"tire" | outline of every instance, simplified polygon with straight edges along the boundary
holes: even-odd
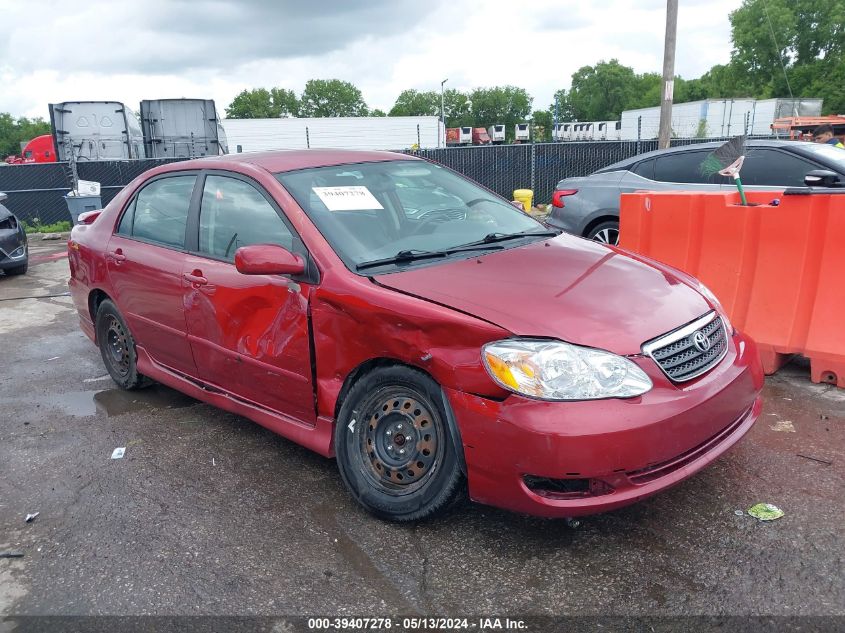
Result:
[[[15,267],[6,269],[5,272],[8,276],[22,275],[26,273],[28,269],[28,261],[22,265]]]
[[[593,227],[586,237],[590,240],[613,245],[618,245],[619,241],[619,221],[605,221]]]
[[[425,520],[444,513],[464,497],[465,484],[443,406],[441,391],[438,385],[426,374],[404,366],[379,367],[356,382],[342,404],[335,429],[335,447],[338,465],[343,482],[359,504],[377,517],[396,522],[407,522]]]
[[[96,319],[96,335],[102,358],[108,372],[116,384],[121,388],[127,390],[134,390],[148,386],[152,382],[137,371],[137,354],[134,340],[121,314],[110,300],[103,300],[98,309]]]

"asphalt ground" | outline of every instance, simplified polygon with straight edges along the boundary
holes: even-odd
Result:
[[[360,510],[343,488],[335,464],[252,423],[159,385],[139,392],[120,392],[107,376],[98,351],[80,331],[66,286],[67,268],[63,242],[33,244],[30,271],[23,277],[0,277],[0,551],[18,550],[22,558],[0,558],[0,631],[4,616],[155,615],[159,616],[410,615],[479,616],[833,616],[837,628],[845,623],[845,519],[845,390],[810,383],[807,364],[795,363],[766,380],[764,414],[746,438],[709,468],[671,490],[629,508],[584,519],[577,525],[522,516],[470,503],[435,521],[414,526],[387,525]],[[761,522],[746,513],[757,502],[772,502],[786,514],[776,521]],[[24,620],[5,619],[6,630],[36,630]],[[115,447],[127,447],[124,459],[109,459]],[[26,524],[25,515],[37,512],[39,517]]]

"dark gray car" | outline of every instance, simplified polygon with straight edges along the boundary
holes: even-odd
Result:
[[[5,193],[0,192],[0,270],[4,271],[6,275],[18,275],[26,273],[28,266],[28,252],[27,237],[23,225],[18,221],[17,217],[1,203],[8,197]]]
[[[547,222],[570,233],[605,243],[618,244],[620,194],[642,190],[736,191],[733,180],[717,175],[708,177],[701,175],[700,166],[707,156],[723,143],[716,142],[690,145],[645,153],[603,168],[588,176],[563,179],[556,186],[553,201],[561,206],[554,205]],[[804,185],[804,177],[808,172],[819,169],[833,171],[845,181],[845,151],[829,145],[795,141],[752,140],[747,142],[746,159],[741,172],[742,183],[750,190],[776,190]]]

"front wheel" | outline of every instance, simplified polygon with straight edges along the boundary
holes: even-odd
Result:
[[[107,370],[114,381],[120,387],[127,390],[139,389],[150,384],[150,380],[137,371],[137,354],[134,340],[121,314],[110,300],[103,300],[98,309],[96,319],[96,336],[103,360]]]
[[[339,469],[345,485],[363,507],[380,518],[398,522],[417,521],[442,513],[463,496],[464,484],[455,445],[447,423],[438,385],[427,375],[407,367],[379,367],[356,382],[343,402],[335,431],[335,445]]]
[[[587,235],[587,239],[610,245],[618,245],[619,241],[619,221],[607,221],[599,224],[592,229]]]

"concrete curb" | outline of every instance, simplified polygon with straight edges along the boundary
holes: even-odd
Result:
[[[31,233],[27,234],[28,241],[51,241],[60,240],[67,241],[71,233],[70,232],[50,233]]]

